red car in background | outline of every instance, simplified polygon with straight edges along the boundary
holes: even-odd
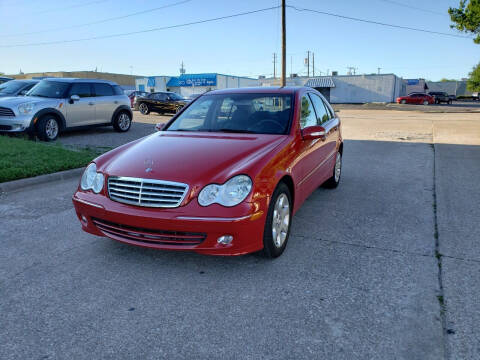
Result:
[[[204,254],[237,255],[263,250],[265,257],[276,257],[282,254],[287,244],[293,216],[310,194],[323,184],[331,188],[337,187],[340,181],[343,146],[339,119],[332,108],[319,92],[311,88],[300,87],[262,88],[215,90],[200,96],[188,104],[165,125],[157,125],[158,132],[122,146],[102,155],[89,164],[73,197],[75,209],[84,231],[134,245],[159,249],[188,250]]]
[[[402,104],[420,104],[427,105],[436,103],[434,97],[427,94],[421,93],[412,93],[406,96],[398,97],[396,100],[397,103]]]
[[[134,90],[135,91],[129,91],[125,94],[129,97],[131,105],[131,108],[137,109],[137,98],[147,96],[148,94],[147,92]]]

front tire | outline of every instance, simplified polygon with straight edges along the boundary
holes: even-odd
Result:
[[[292,210],[292,205],[293,205],[290,191],[286,184],[282,182],[276,188],[272,196],[268,211],[264,230],[263,243],[264,247],[262,252],[263,256],[270,258],[275,258],[281,256],[285,249],[288,241],[291,226]]]
[[[333,189],[334,188],[338,187],[341,178],[342,158],[342,154],[339,152],[337,152],[335,161],[335,165],[333,169],[333,173],[331,177],[324,183],[324,187]]]
[[[429,105],[429,101],[425,100],[423,103],[423,105],[426,105],[424,106]]]
[[[126,132],[130,129],[131,125],[131,118],[130,114],[125,111],[121,111],[115,118],[113,122],[113,126],[116,131],[121,132]]]
[[[402,104],[406,104],[406,100],[401,100],[400,104],[401,103]]]
[[[58,119],[55,116],[47,114],[40,118],[37,127],[37,135],[40,140],[49,142],[56,140],[60,131],[60,127]]]
[[[148,115],[150,113],[150,109],[148,105],[145,103],[140,103],[138,107],[141,114],[142,113],[144,115]]]

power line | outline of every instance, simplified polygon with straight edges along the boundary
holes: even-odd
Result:
[[[30,46],[53,45],[51,44],[69,43],[85,41],[90,40],[94,40],[112,38],[144,33],[151,32],[160,31],[170,29],[183,27],[205,23],[217,21],[232,18],[268,11],[280,8],[277,6],[273,6],[275,7],[270,7],[246,12],[238,13],[230,15],[219,17],[202,20],[186,23],[148,29],[131,32],[106,35],[92,37],[72,39],[68,40],[60,40],[43,42],[31,43],[18,44],[6,45],[0,45],[0,48],[25,47]]]
[[[300,12],[306,11],[339,18],[360,22],[367,23],[384,26],[388,27],[414,31],[434,34],[447,36],[460,38],[464,38],[471,39],[471,37],[467,36],[460,35],[429,30],[404,26],[385,23],[364,19],[354,17],[346,16],[328,12],[305,8],[300,8],[290,5],[286,6]]]
[[[445,13],[443,13],[431,10],[418,7],[409,5],[399,2],[391,0],[378,0],[380,1],[403,7],[421,11],[437,15],[445,16],[449,16]]]
[[[94,1],[86,2],[79,4],[77,4],[69,6],[63,7],[65,6],[61,6],[54,9],[49,9],[36,12],[36,14],[40,14],[57,11],[60,10],[66,10],[78,8],[96,4],[105,2],[108,0],[98,0]]]
[[[76,28],[94,25],[104,23],[111,21],[118,20],[135,16],[175,6],[184,4],[193,1],[191,0],[185,0],[170,4],[162,6],[141,11],[134,13],[121,16],[113,17],[87,23],[80,24],[63,27],[49,29],[31,32],[22,33],[16,34],[12,34],[2,35],[2,37],[14,37],[18,36],[35,34],[51,32],[56,31]]]

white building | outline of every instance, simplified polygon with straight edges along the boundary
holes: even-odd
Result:
[[[165,76],[159,76],[140,78],[136,80],[136,89],[140,91],[154,92],[165,91],[171,91],[186,97],[193,94],[199,94],[216,89],[235,88],[257,86],[259,85],[259,80],[250,78],[213,73],[207,73],[203,74],[183,74],[177,77]]]
[[[383,102],[395,102],[397,97],[405,94],[405,84],[401,78],[393,74],[374,74],[370,75],[343,75],[331,76],[309,77],[292,77],[287,79],[287,85],[296,86],[308,86],[316,89],[322,93],[331,103],[360,103]],[[279,85],[279,79],[263,79],[261,81],[263,86]]]

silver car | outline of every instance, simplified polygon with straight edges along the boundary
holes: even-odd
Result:
[[[112,125],[118,132],[125,132],[130,129],[132,118],[129,98],[124,94],[122,89],[115,83],[110,81],[91,79],[50,78],[42,80],[29,91],[25,97],[10,97],[0,98],[0,132],[26,132],[37,135],[41,140],[52,141],[56,139],[60,132],[66,129],[88,126],[97,126]]]
[[[19,96],[23,96],[40,81],[38,80],[13,80],[0,84],[0,97]]]

